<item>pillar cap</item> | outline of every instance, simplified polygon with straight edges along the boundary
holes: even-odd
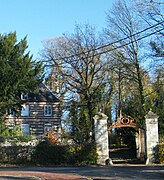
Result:
[[[145,117],[147,119],[158,118],[160,116],[156,116],[158,115],[151,111],[153,110],[151,108]]]
[[[100,112],[94,116],[93,119],[96,120],[104,120],[108,119],[108,116],[103,113]]]

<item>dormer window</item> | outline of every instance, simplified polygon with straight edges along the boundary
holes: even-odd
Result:
[[[28,98],[28,92],[27,94],[23,93],[21,95],[21,100],[27,100]]]
[[[52,106],[50,105],[45,105],[44,108],[44,116],[52,116]]]

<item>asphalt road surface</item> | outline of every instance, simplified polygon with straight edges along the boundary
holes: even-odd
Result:
[[[21,171],[26,172],[48,173],[61,174],[65,174],[70,175],[70,174],[83,176],[87,179],[103,180],[107,179],[118,180],[128,180],[132,179],[143,180],[151,179],[156,180],[164,180],[164,165],[156,165],[152,166],[140,165],[116,165],[112,166],[103,166],[73,167],[0,167],[0,178],[3,171],[6,171],[10,172],[12,171],[17,172]]]

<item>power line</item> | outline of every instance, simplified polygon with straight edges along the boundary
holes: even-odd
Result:
[[[157,26],[163,23],[164,23],[164,21],[162,21],[154,25],[148,27],[142,30],[131,35],[124,38],[118,40],[111,43],[109,43],[105,45],[95,48],[95,50],[96,50],[107,47],[120,42],[121,41],[122,41],[135,36],[140,34],[144,32]]]
[[[52,61],[59,60],[73,58],[73,57],[85,54],[90,52],[99,50],[113,45],[120,42],[135,36],[140,34],[151,29],[156,27],[163,23],[164,23],[164,21],[160,21],[162,22],[159,22],[142,30],[133,34],[129,36],[127,36],[123,38],[113,42],[100,46],[96,48],[93,48],[87,51],[81,53],[70,55],[72,56],[67,56],[55,59]],[[158,32],[162,31],[164,28],[160,28],[162,29],[157,30],[154,32],[148,34],[144,36],[137,38],[137,39],[127,43],[124,43],[124,44],[120,46],[116,46],[115,48],[108,50],[110,49],[101,52],[97,52],[97,54],[93,55],[92,56],[92,57],[95,56],[103,54],[107,52],[115,50],[130,44],[134,42],[148,37],[152,35],[157,33]],[[42,62],[46,62],[48,61],[44,61]]]
[[[97,55],[103,54],[117,49],[121,48],[130,44],[136,41],[141,40],[150,36],[157,33],[158,32],[162,31],[163,29],[164,31],[164,28],[157,30],[154,32],[148,34],[142,37],[138,38],[137,39],[132,41],[119,46],[117,46],[112,49],[106,50],[102,52],[97,53]]]

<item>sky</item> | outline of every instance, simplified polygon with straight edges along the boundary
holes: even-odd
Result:
[[[49,39],[59,37],[64,33],[74,33],[75,24],[79,24],[82,25],[88,23],[96,27],[99,32],[106,26],[106,12],[110,9],[115,0],[0,0],[0,34],[4,34],[16,31],[18,40],[19,41],[27,35],[27,41],[29,46],[28,49],[33,55],[34,59],[37,59],[38,53],[43,47],[42,42]]]

